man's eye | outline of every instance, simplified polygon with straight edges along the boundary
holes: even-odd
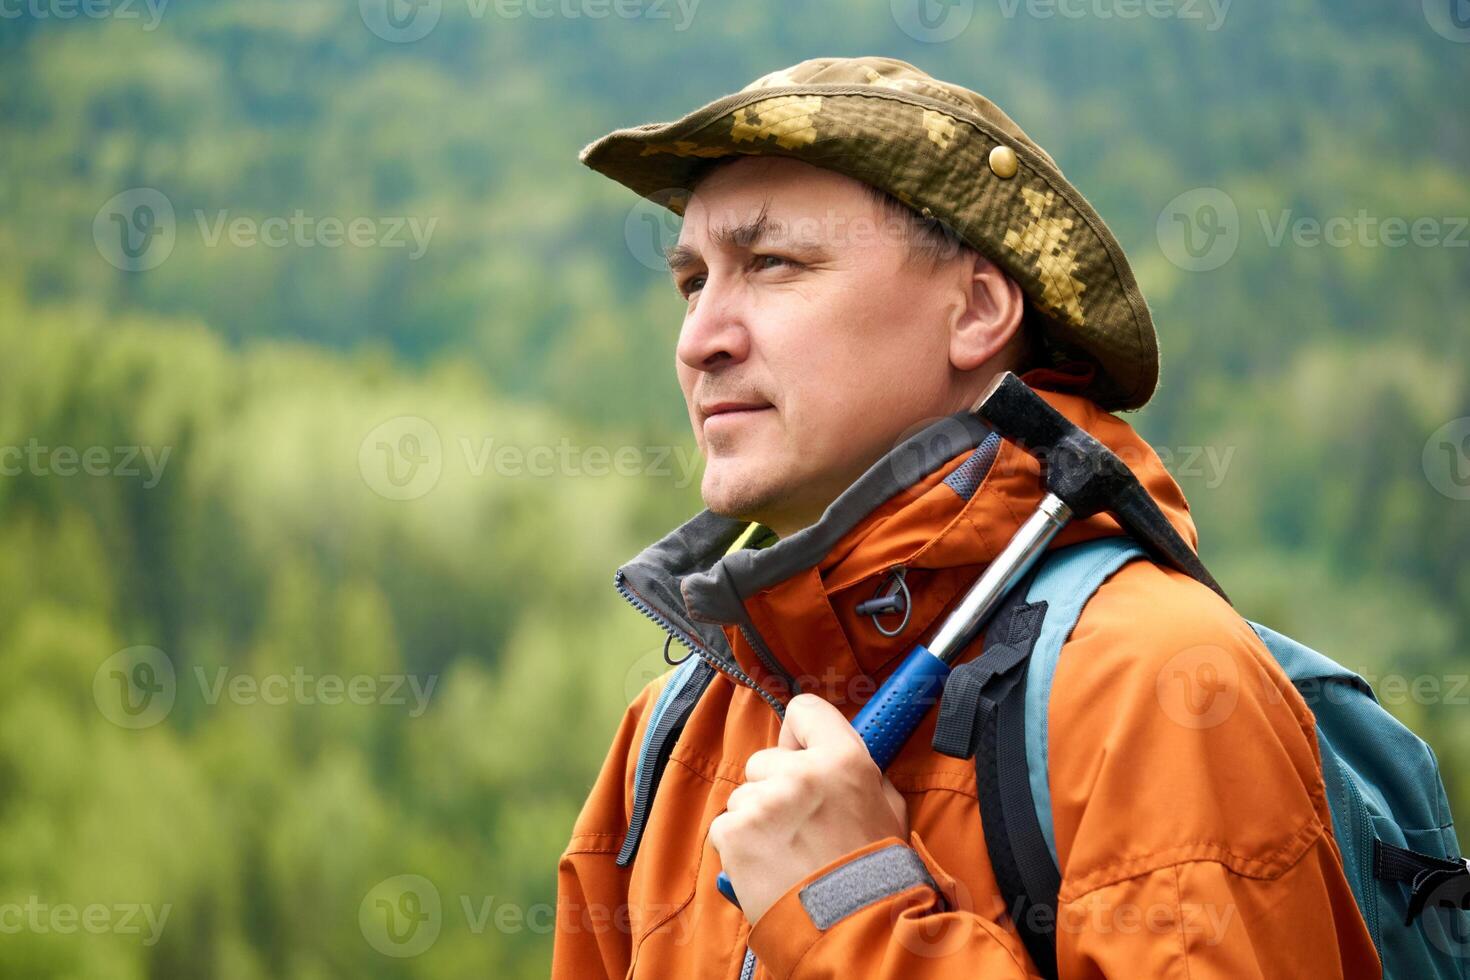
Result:
[[[794,266],[798,264],[794,260],[775,254],[757,254],[752,257],[751,262],[752,266],[759,271],[770,268],[776,268],[780,266]],[[705,275],[699,274],[690,277],[676,287],[681,295],[688,298],[702,287]],[[768,261],[774,264],[765,265]]]

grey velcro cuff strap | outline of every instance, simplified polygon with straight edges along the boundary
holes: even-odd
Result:
[[[896,844],[859,857],[829,872],[801,889],[799,896],[805,910],[817,929],[825,930],[848,915],[876,902],[919,884],[937,887],[918,854],[908,846]]]

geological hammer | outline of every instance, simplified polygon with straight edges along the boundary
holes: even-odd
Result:
[[[974,410],[992,429],[1039,460],[1047,492],[1040,504],[942,622],[928,644],[918,644],[851,721],[881,771],[887,767],[941,693],[952,664],[994,614],[1007,594],[1023,579],[1059,531],[1073,516],[1085,518],[1107,510],[1133,538],[1164,562],[1192,576],[1224,597],[1223,591],[1128,468],[1111,450],[1056,411],[1013,373],[1005,371],[988,386]],[[727,874],[721,870],[716,882],[720,892],[738,907],[739,903]]]

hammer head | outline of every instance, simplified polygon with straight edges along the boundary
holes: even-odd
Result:
[[[995,378],[977,403],[977,413],[1001,435],[1029,452],[1041,463],[1046,489],[1064,501],[1077,517],[1088,517],[1105,510],[1110,511],[1132,488],[1144,492],[1124,463],[1108,448],[1056,411],[1013,373],[1008,371]]]
[[[1193,577],[1227,599],[1225,593],[1125,464],[1108,448],[1060,414],[1010,371],[995,378],[974,409],[998,433],[1035,456],[1041,462],[1046,489],[1065,502],[1076,517],[1088,517],[1103,511],[1109,512],[1128,534],[1163,561]]]

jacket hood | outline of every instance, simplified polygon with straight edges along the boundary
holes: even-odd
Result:
[[[778,713],[795,693],[814,692],[849,712],[854,712],[901,657],[931,635],[945,612],[974,581],[1045,496],[1039,464],[1029,453],[997,435],[980,416],[968,410],[935,421],[893,447],[834,501],[816,523],[764,548],[727,551],[749,522],[703,510],[619,568],[614,581],[623,596],[691,650],[764,697]],[[1125,422],[1076,393],[1039,390],[1041,398],[1120,456],[1192,549],[1197,547],[1197,533],[1183,493],[1152,448]],[[1125,532],[1106,513],[1071,521],[1050,545],[1054,548]],[[891,592],[906,594],[906,609],[875,616],[857,612],[860,602]],[[974,642],[956,662],[974,657],[980,644]]]

